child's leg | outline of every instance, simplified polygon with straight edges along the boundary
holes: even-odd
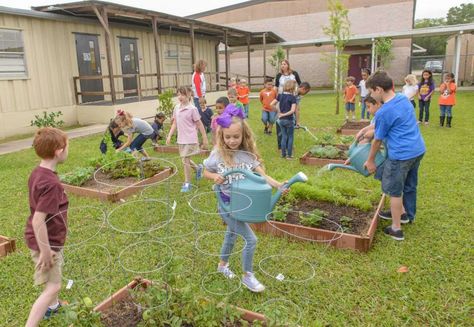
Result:
[[[402,212],[403,214],[403,202],[401,197],[391,197],[390,200],[390,204],[392,219],[392,227],[395,231],[401,229],[401,221],[400,223]]]
[[[294,134],[294,127],[293,122],[291,122],[291,126],[288,127],[287,131],[288,135],[287,144],[287,153],[289,157],[292,157],[293,144]]]
[[[352,120],[355,120],[355,103],[350,103],[350,109],[352,112]]]
[[[267,132],[268,128],[268,112],[264,110],[262,110],[261,120],[262,122],[265,127],[264,132]]]
[[[430,100],[424,102],[425,116],[425,122],[429,122],[429,114],[430,104]]]
[[[280,120],[281,138],[281,155],[282,157],[286,157],[287,153],[287,149],[288,149],[287,145],[288,139],[287,124],[287,120]]]
[[[182,160],[184,166],[185,182],[186,183],[190,183],[191,179],[191,165],[190,161],[191,161],[189,157],[184,157]]]
[[[442,127],[444,126],[444,122],[446,113],[446,106],[444,105],[440,105],[440,126]]]
[[[280,123],[278,120],[276,123],[277,142],[278,144],[278,149],[281,149],[282,133]]]
[[[417,190],[418,175],[418,171],[420,164],[421,160],[423,156],[421,156],[413,163],[413,167],[409,170],[406,178],[404,187],[403,192],[403,208],[406,213],[409,220],[412,221],[415,219],[416,215]]]
[[[244,110],[246,119],[247,118],[249,118],[249,104],[244,104]]]
[[[49,306],[55,305],[58,301],[58,295],[61,288],[61,282],[57,283],[47,282],[44,289],[33,305],[28,318],[26,325],[28,327],[33,326],[37,327],[42,320]]]
[[[366,98],[361,98],[361,119],[365,119],[366,108],[366,104],[364,100]]]
[[[425,101],[424,101],[420,99],[419,102],[419,119],[418,119],[420,123],[423,121],[424,112],[425,108]]]

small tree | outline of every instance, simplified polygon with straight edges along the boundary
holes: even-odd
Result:
[[[64,123],[65,122],[59,118],[63,115],[61,111],[55,112],[50,112],[49,114],[45,111],[43,111],[43,115],[42,117],[39,115],[35,115],[35,119],[31,121],[30,127],[31,126],[35,126],[39,128],[48,127],[53,127],[57,128],[61,127]]]
[[[285,52],[281,46],[278,46],[272,54],[271,53],[271,58],[270,58],[267,60],[268,62],[273,68],[275,72],[276,75],[279,71],[281,63],[286,57],[286,56]]]
[[[390,38],[377,38],[375,41],[375,50],[376,56],[380,62],[380,66],[382,69],[386,69],[390,67],[391,62],[394,58],[394,56],[392,52],[392,39]]]
[[[334,81],[334,85],[336,100],[336,114],[339,114],[340,99],[339,95],[342,85],[342,76],[347,70],[349,56],[343,54],[344,49],[350,37],[350,22],[348,18],[348,9],[344,7],[340,0],[328,0],[328,8],[330,12],[329,22],[329,26],[323,27],[324,33],[333,40],[335,49],[335,55],[329,57],[331,70],[329,73],[330,79]]]
[[[163,112],[167,118],[171,118],[173,113],[174,108],[174,104],[173,99],[174,94],[173,90],[169,89],[164,92],[163,93],[158,95],[159,105],[157,109],[158,112]]]

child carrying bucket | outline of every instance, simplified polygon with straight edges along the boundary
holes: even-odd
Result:
[[[260,161],[253,134],[245,119],[243,111],[231,104],[217,120],[219,126],[217,134],[217,145],[204,162],[204,177],[213,181],[219,186],[221,198],[228,203],[231,196],[230,191],[230,184],[234,181],[236,176],[229,175],[226,179],[221,175],[230,169],[237,168],[248,169],[256,172],[263,176],[270,185],[275,188],[281,188],[283,184],[266,175]],[[241,281],[251,292],[261,292],[266,288],[255,277],[253,269],[253,258],[256,247],[257,239],[253,231],[247,223],[234,219],[231,213],[225,213],[223,209],[219,206],[218,211],[227,226],[227,232],[221,250],[221,255],[217,270],[227,278],[231,279],[237,277],[230,268],[228,262],[238,234],[247,242],[242,254],[242,266],[244,273]]]

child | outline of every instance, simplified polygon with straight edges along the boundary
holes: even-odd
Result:
[[[188,87],[179,87],[177,91],[177,95],[179,103],[175,108],[173,112],[173,122],[166,140],[166,144],[169,145],[172,137],[177,128],[178,134],[177,142],[179,146],[179,151],[184,167],[185,181],[181,188],[181,192],[189,192],[191,189],[190,178],[191,172],[191,167],[196,171],[196,180],[200,180],[202,176],[202,172],[203,168],[202,164],[197,165],[189,158],[192,156],[200,152],[197,130],[201,132],[203,147],[205,150],[208,146],[207,136],[198,111],[196,107],[191,103],[193,91]]]
[[[208,179],[213,180],[223,201],[229,202],[232,195],[230,191],[230,183],[246,178],[241,174],[237,174],[223,178],[222,174],[228,170],[234,168],[248,169],[256,172],[263,176],[270,185],[275,188],[280,188],[284,185],[267,175],[262,167],[252,131],[244,118],[244,113],[233,105],[229,105],[218,120],[219,127],[217,138],[217,145],[204,162],[205,167],[204,176]],[[230,268],[228,261],[236,240],[237,233],[247,242],[242,254],[242,264],[243,272],[242,283],[253,292],[261,292],[266,288],[255,277],[253,270],[253,258],[257,241],[255,234],[247,223],[233,219],[232,214],[226,213],[219,206],[218,211],[227,226],[227,232],[221,250],[221,255],[217,270],[227,278],[231,279],[237,277]]]
[[[229,99],[226,97],[221,97],[216,100],[216,113],[213,117],[211,123],[212,137],[212,141],[213,145],[216,145],[217,129],[218,129],[217,118],[222,114],[225,109],[229,104]]]
[[[435,84],[433,80],[432,73],[430,70],[424,70],[422,73],[422,79],[418,85],[419,95],[418,94],[419,104],[419,123],[421,124],[423,121],[423,114],[424,116],[424,122],[427,126],[429,122],[429,113],[430,103],[431,97],[435,89]]]
[[[165,114],[161,112],[160,112],[155,115],[154,120],[154,121],[151,126],[153,128],[154,134],[152,138],[153,143],[155,143],[159,140],[163,139],[163,125],[166,118]]]
[[[299,127],[300,123],[300,103],[302,98],[310,91],[311,87],[309,83],[307,82],[302,82],[298,87],[296,93],[296,109],[295,113],[296,123],[296,127]]]
[[[117,149],[121,147],[123,143],[119,138],[119,137],[124,135],[123,131],[120,128],[115,122],[114,120],[111,120],[109,125],[105,133],[110,133],[111,140],[113,145],[114,149]],[[104,136],[102,140],[101,139],[100,147],[99,147],[102,154],[105,154],[107,151],[107,144],[105,138],[106,134],[104,134]]]
[[[346,86],[344,90],[344,96],[346,115],[346,120],[349,120],[349,116],[352,111],[352,119],[354,122],[355,118],[355,100],[357,93],[357,89],[355,85],[354,86],[355,78],[351,76],[350,76],[346,78]]]
[[[201,98],[199,101],[200,107],[198,108],[199,113],[201,117],[201,121],[203,124],[205,128],[206,133],[210,133],[211,131],[211,124],[213,115],[213,111],[208,107],[207,108],[207,103],[205,98]]]
[[[244,110],[245,118],[249,118],[249,96],[250,92],[249,88],[245,79],[241,79],[237,88],[237,92],[238,94],[237,99],[243,104]]]
[[[384,232],[396,240],[405,240],[400,224],[412,222],[415,218],[416,210],[416,196],[418,176],[418,169],[425,152],[425,144],[417,125],[412,106],[403,94],[395,94],[392,89],[393,81],[386,72],[380,71],[374,74],[367,80],[366,85],[372,97],[379,103],[384,103],[375,116],[375,132],[369,156],[364,165],[371,174],[377,170],[376,177],[381,178],[382,186],[382,191],[390,197],[390,215],[392,219],[392,225],[385,228]],[[383,142],[387,145],[388,156],[383,165],[376,167],[375,162],[375,155]],[[407,214],[402,217],[404,207]]]
[[[234,88],[234,90],[237,86],[237,79],[234,77],[233,76],[230,80],[229,84],[229,88]]]
[[[361,112],[361,120],[366,119],[370,119],[370,114],[368,111],[366,116],[366,106],[365,97],[369,96],[368,95],[368,92],[365,84],[370,75],[370,70],[367,68],[363,68],[361,71],[362,80],[359,83],[360,94]]]
[[[264,88],[260,92],[260,101],[262,105],[262,116],[261,120],[264,125],[264,134],[272,135],[272,127],[275,122],[277,113],[273,106],[271,105],[272,101],[276,99],[277,94],[273,86],[273,81],[270,77],[265,79]]]
[[[143,145],[147,139],[152,139],[154,135],[154,130],[148,122],[143,120],[139,118],[135,118],[128,112],[122,110],[118,110],[117,115],[114,120],[115,122],[122,130],[127,136],[127,141],[120,146],[116,151],[118,152],[126,149],[129,147],[133,154],[136,151],[140,152],[143,156],[142,160],[150,160],[148,153],[143,149]],[[133,135],[135,133],[139,134],[132,141]]]
[[[236,89],[234,88],[230,88],[228,91],[228,98],[230,103],[235,105],[238,108],[242,109],[242,111],[244,111],[244,107],[242,103],[238,100],[238,94]]]
[[[412,74],[410,74],[405,77],[405,83],[406,83],[403,87],[403,94],[409,99],[412,104],[414,108],[416,108],[416,104],[414,100],[415,97],[418,92],[418,82],[416,78],[416,75]]]
[[[271,105],[275,106],[278,101],[279,105],[279,112],[278,114],[279,124],[281,131],[281,158],[292,159],[293,157],[292,153],[293,147],[293,138],[295,122],[294,121],[294,115],[296,108],[296,98],[293,94],[296,86],[296,81],[292,80],[289,80],[284,84],[283,93],[278,95],[276,99],[272,101]]]
[[[67,135],[59,129],[46,127],[37,131],[33,143],[36,154],[41,158],[40,164],[32,172],[28,180],[30,216],[27,221],[25,232],[25,239],[35,266],[34,285],[44,285],[43,291],[32,306],[26,325],[29,327],[38,325],[42,319],[46,319],[57,312],[61,306],[58,299],[62,279],[61,268],[63,261],[62,249],[64,245],[67,233],[67,219],[68,199],[56,173],[56,166],[64,162],[68,156],[68,142]]]
[[[447,115],[447,122],[446,127],[451,127],[452,115],[452,108],[455,104],[456,100],[455,96],[456,94],[456,85],[454,79],[454,73],[446,73],[444,76],[444,82],[440,86],[439,90],[441,94],[439,98],[440,112],[440,126],[443,127],[445,118]]]
[[[375,117],[369,125],[360,130],[356,135],[355,139],[361,144],[365,144],[371,142],[374,136],[375,128]],[[368,115],[374,116],[376,112],[380,109],[381,103],[378,102],[368,94],[364,98],[364,104],[367,110]]]

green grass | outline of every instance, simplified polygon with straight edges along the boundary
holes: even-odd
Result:
[[[228,296],[212,296],[201,289],[201,279],[216,270],[217,258],[202,255],[193,246],[195,238],[208,231],[225,230],[214,210],[215,202],[211,193],[196,198],[200,209],[207,211],[207,215],[194,213],[187,204],[187,199],[177,191],[182,180],[181,165],[173,158],[181,172],[171,180],[174,184],[156,186],[156,191],[150,190],[147,196],[177,199],[175,221],[163,230],[142,236],[121,234],[106,226],[83,248],[65,249],[66,258],[70,260],[63,273],[75,279],[72,290],[62,290],[61,297],[71,302],[88,295],[96,304],[136,276],[123,270],[118,259],[121,250],[134,242],[152,240],[157,236],[183,234],[184,238],[167,240],[168,247],[153,243],[147,247],[131,249],[132,256],[121,261],[142,271],[168,260],[168,248],[180,259],[169,266],[173,275],[165,274],[166,269],[144,276],[155,280],[167,279],[173,287],[192,286],[197,293],[252,310],[266,311],[262,306],[265,302],[277,298],[291,300],[302,310],[301,326],[468,326],[473,324],[472,313],[474,280],[472,267],[473,259],[472,245],[474,201],[472,105],[474,101],[474,93],[458,92],[458,104],[454,108],[453,129],[438,128],[438,107],[433,103],[431,110],[431,126],[420,126],[428,149],[419,171],[418,215],[415,224],[404,227],[406,241],[397,242],[383,235],[382,229],[388,222],[380,222],[372,250],[366,254],[331,248],[321,245],[290,241],[284,238],[273,238],[260,234],[254,263],[257,276],[268,288],[263,294],[252,294],[244,288]],[[33,266],[23,239],[24,224],[29,213],[27,182],[28,176],[38,161],[31,149],[0,157],[0,234],[18,238],[18,251],[0,260],[0,326],[18,326],[24,324],[32,304],[41,291],[32,285]],[[364,208],[371,207],[380,197],[380,185],[372,178],[341,170],[318,175],[318,168],[300,165],[297,160],[287,161],[279,158],[275,138],[263,135],[258,104],[254,100],[251,104],[251,122],[268,174],[282,181],[301,170],[309,176],[312,192]],[[282,283],[265,276],[257,267],[260,260],[276,253],[305,259],[315,267],[315,277],[306,283]],[[343,115],[334,115],[332,94],[318,94],[305,97],[302,102],[302,122],[316,132],[333,131],[342,123]],[[100,136],[71,140],[69,160],[58,169],[65,172],[97,155]],[[71,209],[69,242],[73,243],[94,236],[101,223],[85,214],[94,210]],[[144,206],[128,212],[126,219],[116,212],[114,223],[126,228],[132,226],[137,229],[150,221],[150,215],[155,214],[158,223],[167,217],[165,207]],[[266,260],[265,270],[302,280],[310,272],[307,263],[294,259]],[[107,211],[118,206],[70,195],[70,208],[77,208],[86,205],[97,206]],[[301,156],[312,144],[311,136],[299,129],[296,133],[296,157]],[[217,254],[223,238],[217,234],[201,240],[201,246]],[[240,254],[231,257],[232,269],[240,274]],[[203,181],[199,183],[200,191],[210,191],[211,182]],[[402,264],[409,268],[409,273],[401,274],[396,271]],[[222,285],[222,291],[231,291],[235,284]],[[220,286],[211,280],[208,287],[215,291]],[[305,187],[294,188],[293,193],[305,193]],[[196,222],[198,227],[195,233],[187,222]],[[41,325],[62,325],[58,320]],[[103,247],[107,248],[112,258],[110,262]],[[102,270],[102,276],[94,278]]]

